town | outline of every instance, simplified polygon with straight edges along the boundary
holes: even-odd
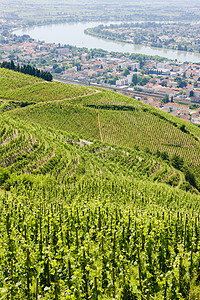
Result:
[[[59,80],[78,84],[91,85],[108,88],[137,99],[145,103],[162,110],[189,122],[200,125],[200,65],[186,62],[182,63],[172,60],[168,60],[164,58],[148,56],[136,54],[109,52],[98,49],[79,48],[68,45],[63,45],[34,40],[27,35],[19,36],[12,34],[5,33],[1,35],[0,62],[12,60],[19,65],[27,64],[52,73],[55,80]]]
[[[127,43],[140,44],[147,46],[172,49],[193,52],[200,52],[200,27],[199,23],[185,23],[147,22],[133,23],[111,24],[107,26],[100,25],[96,27],[87,29],[85,33],[95,36]]]

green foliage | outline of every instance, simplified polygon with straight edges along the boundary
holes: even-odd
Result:
[[[29,65],[24,65],[20,67],[19,64],[16,67],[13,61],[12,59],[11,62],[4,62],[0,63],[0,68],[4,68],[12,70],[18,72],[31,75],[32,76],[36,77],[41,78],[47,81],[52,81],[53,78],[50,72],[44,71],[40,71],[39,69],[32,67]]]
[[[42,79],[41,79],[16,72],[2,68],[0,68],[0,87],[1,99],[2,97],[3,92],[4,92],[12,90],[23,87],[28,85],[30,86],[35,83],[40,82],[42,82]]]
[[[179,129],[183,132],[185,133],[189,133],[188,132],[185,127],[185,125],[180,125]]]
[[[125,68],[127,69],[124,69],[123,76],[126,76],[130,74],[130,73],[129,69]]]
[[[148,77],[144,77],[143,79],[143,77],[136,74],[133,74],[132,80],[132,84],[131,84],[132,86],[139,85],[143,86],[147,84],[148,83],[150,78]]]
[[[169,95],[165,95],[165,96],[162,100],[163,103],[168,103],[169,101]]]
[[[184,163],[183,159],[178,155],[176,155],[176,154],[171,157],[171,162],[172,166],[179,170],[182,170]]]
[[[100,139],[97,112],[98,111],[103,141],[131,148],[137,146],[141,149],[148,147],[151,152],[156,152],[157,149],[162,152],[168,153],[171,155],[176,154],[183,158],[189,165],[199,166],[199,140],[195,138],[198,128],[190,127],[180,120],[151,108],[145,106],[133,99],[128,98],[115,93],[107,92],[102,91],[85,97],[81,97],[57,104],[57,103],[39,105],[34,107],[27,107],[26,110],[19,110],[14,113],[27,121],[37,122],[43,125],[49,126],[56,129],[60,129],[80,135],[88,139]],[[181,122],[180,126],[175,122]],[[190,131],[194,129],[194,134]]]
[[[166,161],[169,161],[169,157],[168,153],[164,151],[165,152],[161,152],[160,155],[161,158]]]
[[[10,172],[5,168],[0,167],[0,186],[4,184],[5,183],[8,178],[9,180],[10,174]]]
[[[0,242],[1,252],[0,278],[2,283],[0,292],[6,295],[12,295],[12,299],[22,299],[38,297],[54,299],[55,292],[58,299],[65,299],[67,294],[72,299],[90,298],[109,299],[114,296],[123,299],[142,299],[141,294],[147,294],[151,297],[163,299],[165,293],[169,299],[187,299],[191,283],[196,277],[195,271],[198,265],[199,255],[198,247],[199,239],[198,212],[187,211],[187,216],[180,210],[175,212],[157,206],[158,199],[163,199],[162,188],[155,198],[150,192],[148,198],[144,196],[145,189],[137,189],[137,183],[110,181],[106,179],[95,178],[77,183],[59,186],[52,182],[36,183],[29,187],[24,188],[23,184],[19,185],[12,197],[5,196],[0,198],[1,218],[0,232],[3,237]],[[169,194],[167,198],[169,204],[175,205]],[[176,200],[181,199],[177,192]],[[190,258],[192,252],[192,262]]]
[[[166,183],[174,187],[178,186],[178,185],[180,181],[180,175],[177,173],[175,173],[175,174],[169,177],[170,178],[166,180]]]
[[[51,82],[53,83],[42,81],[43,80],[38,80],[33,77],[18,73],[11,70],[1,69],[0,67],[0,75],[3,77],[0,77],[0,96],[2,99],[6,99],[25,102],[39,102],[57,100],[61,100],[69,98],[77,97],[81,95],[86,95],[94,92],[93,90],[85,87],[77,86],[75,89],[73,85],[69,85],[58,82]]]
[[[194,173],[186,166],[184,166],[182,170],[184,172],[186,181],[188,181],[192,186],[197,187],[197,185]]]
[[[176,77],[175,81],[177,81],[177,87],[183,88],[187,86],[187,82],[180,77]]]
[[[27,101],[43,102],[3,113],[0,122],[0,184],[5,190],[0,196],[0,292],[3,299],[107,299],[115,298],[122,299],[187,299],[190,292],[195,298],[199,273],[199,209],[198,176],[193,173],[199,166],[199,129],[173,117],[148,107],[133,99],[111,92],[55,83],[43,83],[19,74],[19,83],[16,78],[11,79],[10,90],[2,90],[6,93]],[[32,92],[32,96],[27,91],[26,83]],[[8,76],[13,72],[6,69]],[[26,91],[26,97],[21,91]]]
[[[145,105],[135,100],[115,93],[102,90],[87,89],[82,87],[75,88],[70,85],[66,85],[55,82],[53,83],[32,84],[30,88],[25,87],[9,93],[13,93],[18,100],[20,98],[35,101],[41,100],[45,102],[34,106],[28,106],[24,109],[13,110],[12,115],[19,117],[27,122],[39,123],[42,126],[50,127],[57,130],[63,130],[67,132],[89,140],[102,140],[109,143],[132,148],[138,147],[144,150],[148,148],[151,153],[155,153],[158,149],[163,157],[163,152],[170,156],[178,155],[189,165],[192,172],[199,174],[199,129],[192,125],[179,120],[172,116]],[[49,101],[50,97],[53,99],[63,99],[63,101],[50,101],[53,103],[45,103],[46,100]],[[196,179],[196,186],[200,188],[200,182]],[[84,96],[75,97],[80,93],[84,93]],[[24,99],[19,102],[24,104]],[[22,89],[24,93],[24,97],[22,97]],[[68,98],[65,101],[64,97]],[[167,161],[170,158],[166,157]]]

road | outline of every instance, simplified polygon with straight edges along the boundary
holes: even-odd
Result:
[[[128,86],[127,88],[121,88],[114,86],[106,86],[98,84],[93,83],[92,82],[90,86],[106,89],[118,92],[119,93],[126,95],[130,95],[140,97],[142,98],[143,97],[151,96],[158,99],[162,99],[166,96],[164,95],[159,93],[155,93],[141,92],[128,90]],[[88,83],[80,82],[71,80],[59,79],[54,79],[54,81],[62,82],[72,84],[80,85],[89,86]]]

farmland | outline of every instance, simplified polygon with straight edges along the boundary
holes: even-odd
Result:
[[[1,89],[0,116],[0,237],[0,299],[173,299],[198,299],[199,265],[199,163],[199,128],[157,110],[130,98],[100,89],[80,87],[53,82],[48,83],[36,78],[6,70],[1,76],[2,88],[7,79],[7,88]]]
[[[161,151],[165,151],[171,156],[175,154],[180,155],[197,173],[199,169],[199,129],[178,119],[156,110],[135,100],[110,92],[101,90],[95,91],[92,95],[59,101],[52,101],[49,103],[38,104],[34,106],[27,107],[27,109],[13,111],[12,113],[27,121],[30,120],[46,126],[60,130],[70,131],[76,135],[80,134],[82,138],[100,140],[99,124],[102,135],[102,141],[105,142],[131,148],[138,147],[142,150],[148,149],[152,152]]]

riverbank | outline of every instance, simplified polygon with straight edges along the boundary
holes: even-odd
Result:
[[[156,48],[159,48],[175,50],[180,50],[186,52],[191,52],[200,53],[200,27],[199,23],[191,24],[180,23],[146,22],[136,22],[132,23],[127,23],[115,24],[107,26],[100,25],[96,27],[91,28],[87,28],[84,33],[94,37],[117,42],[120,43],[137,45],[148,46]]]
[[[75,46],[80,48],[95,49],[101,49],[105,51],[111,52],[130,53],[136,53],[144,55],[164,57],[169,60],[174,60],[182,62],[191,62],[196,63],[200,62],[200,53],[194,53],[169,49],[151,47],[147,46],[121,43],[114,41],[101,39],[93,36],[87,35],[84,32],[86,29],[96,27],[102,24],[104,26],[108,26],[112,24],[117,24],[117,22],[102,22],[72,23],[49,25],[37,27],[32,27],[21,29],[16,31],[15,34],[20,35],[26,34],[33,38],[37,40],[44,41],[48,43],[56,43],[62,45],[70,45]],[[119,21],[118,24],[122,24]]]

